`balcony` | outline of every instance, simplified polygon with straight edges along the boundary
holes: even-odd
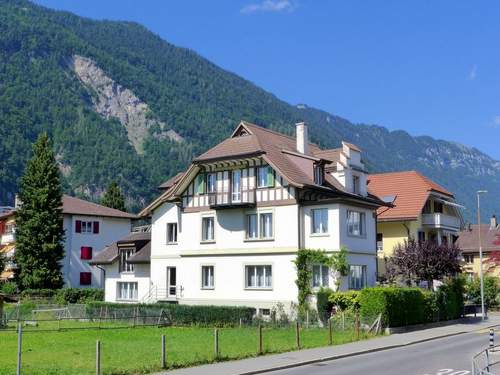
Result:
[[[15,242],[15,233],[13,232],[8,232],[10,233],[5,233],[0,236],[0,244],[3,245],[4,245]]]
[[[435,228],[440,228],[456,230],[460,230],[461,224],[461,220],[457,217],[448,215],[440,213],[434,213],[430,214],[422,214],[422,225]]]
[[[209,206],[214,209],[235,208],[248,208],[255,207],[256,203],[256,189],[250,189],[248,190],[243,190],[239,192],[220,192],[208,193]]]

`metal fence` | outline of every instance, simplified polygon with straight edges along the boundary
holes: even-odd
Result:
[[[485,349],[473,356],[472,361],[472,375],[494,375],[499,372],[494,370],[500,368],[500,366],[496,366],[500,363],[500,344],[494,346],[494,330],[490,328],[490,343],[489,347]]]

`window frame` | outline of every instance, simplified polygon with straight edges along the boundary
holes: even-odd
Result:
[[[362,289],[367,287],[368,283],[367,276],[367,265],[357,264],[350,264],[349,266],[348,285],[348,289],[351,290],[362,290]],[[362,285],[358,288],[352,285],[352,279],[353,281],[352,275],[352,271],[350,270],[354,267],[361,267],[361,283]]]
[[[213,264],[202,264],[201,267],[201,289],[204,290],[214,290],[215,288],[215,265]],[[212,275],[211,273],[212,281],[212,285],[205,285],[204,282],[204,270],[205,268],[212,269]]]
[[[273,263],[264,263],[260,264],[256,263],[249,263],[244,265],[244,290],[273,290],[274,283],[273,276]],[[248,277],[249,273],[249,268],[254,267],[254,276],[256,281],[256,285],[250,285]],[[257,269],[263,266],[263,271],[262,275],[264,282],[264,286],[258,286],[258,279],[259,275],[257,273]],[[269,268],[270,272],[270,285],[267,285],[266,282],[268,278],[266,269]]]
[[[352,174],[352,181],[353,193],[356,194],[360,194],[361,189],[361,180],[360,176],[354,174],[353,176]]]
[[[167,225],[167,229],[166,244],[169,245],[174,245],[178,243],[178,223],[176,222],[168,222]],[[175,226],[175,232],[173,232],[175,235],[175,239],[173,240],[171,240],[170,236],[171,232],[170,230],[171,226]]]
[[[209,215],[205,216],[201,216],[201,243],[215,243],[216,239],[215,238],[215,215]],[[204,226],[205,221],[209,221],[210,219],[212,222],[212,238],[204,238],[205,232],[205,224]]]
[[[383,245],[384,239],[383,233],[380,232],[376,234],[376,243],[377,251],[379,252],[383,252],[384,248],[384,243]]]
[[[366,214],[365,212],[348,209],[347,210],[347,217],[346,221],[347,231],[347,235],[351,237],[362,238],[366,238]],[[350,231],[350,215],[351,213],[360,215],[359,216],[359,234]]]
[[[257,189],[260,189],[271,188],[275,186],[276,182],[275,183],[276,178],[275,174],[274,169],[272,169],[270,165],[261,165],[256,168],[256,185]],[[265,184],[261,184],[261,171],[262,171],[265,170]],[[270,179],[270,174],[272,174],[271,182]]]
[[[81,220],[81,229],[80,234],[93,234],[93,221]],[[85,231],[84,229],[85,227]]]
[[[324,181],[324,169],[323,165],[317,164],[315,166],[314,164],[313,170],[314,180],[315,184],[319,185],[323,185]]]
[[[261,211],[250,211],[245,214],[245,237],[244,241],[248,242],[255,241],[274,241],[275,231],[275,223],[274,210],[263,210]],[[262,227],[261,216],[271,214],[271,237],[264,237],[262,234]],[[249,237],[249,217],[254,215],[256,216],[256,229],[257,237]]]
[[[136,281],[119,281],[116,283],[117,287],[116,299],[119,301],[138,301],[138,282]],[[122,294],[122,290],[121,286],[126,284],[127,286],[126,291],[127,297],[123,297]],[[130,286],[135,284],[135,288],[131,289]],[[130,294],[131,298],[127,298]]]
[[[206,188],[206,193],[208,194],[212,194],[217,192],[217,173],[215,172],[209,172],[207,173],[206,174],[206,180],[205,184]],[[213,186],[211,182],[212,181],[210,181],[213,176]],[[210,188],[213,187],[213,190]]]
[[[310,216],[311,218],[311,236],[328,236],[329,234],[329,209],[325,207],[321,208],[315,208],[310,210],[311,214]],[[324,218],[323,216],[323,212],[326,212],[326,230],[321,231],[317,232],[315,230],[315,213],[321,211],[320,217],[321,223]],[[322,224],[321,227],[323,227]]]
[[[312,264],[311,273],[312,277],[311,278],[311,285],[314,290],[319,289],[323,287],[329,287],[330,285],[330,268],[327,266],[323,264],[315,263],[316,264]],[[319,267],[319,285],[315,285],[315,279],[314,275],[315,271],[315,267]],[[324,282],[324,278],[326,275],[326,285]]]
[[[135,248],[122,248],[124,249],[119,249],[119,272],[120,274],[125,273],[133,273],[135,269],[134,264],[131,264],[126,261],[130,258],[130,257],[136,253],[136,252]]]

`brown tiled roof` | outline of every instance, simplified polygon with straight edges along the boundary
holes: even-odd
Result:
[[[0,220],[2,220],[14,215],[15,214],[15,210],[11,210],[7,211],[0,213]]]
[[[459,233],[459,237],[456,243],[459,248],[464,252],[479,252],[479,225],[471,225],[470,230],[467,228]],[[482,247],[485,252],[500,251],[500,227],[491,228],[490,224],[481,224],[481,239]]]
[[[106,247],[95,256],[93,258],[89,263],[94,265],[105,264],[112,264],[118,259],[119,251],[119,246],[131,243],[136,247],[137,253],[129,259],[134,260],[132,263],[143,263],[149,261],[150,253],[151,232],[132,232],[130,234]],[[149,247],[149,249],[144,249],[145,247]],[[136,255],[138,259],[134,259]]]
[[[160,185],[159,186],[158,188],[164,190],[171,188],[171,187],[177,183],[182,176],[183,176],[184,172],[179,172],[179,173],[175,175]]]
[[[351,149],[355,150],[356,151],[361,152],[361,150],[358,146],[348,142],[346,142],[344,140],[343,144],[344,144]]]
[[[382,221],[399,220],[416,220],[421,213],[430,193],[434,191],[453,198],[453,194],[441,186],[416,171],[406,171],[402,172],[396,172],[370,175],[368,178],[368,187],[371,193],[383,199],[386,197],[395,197],[394,208],[381,207],[378,211],[378,219]]]
[[[144,246],[133,255],[129,258],[127,262],[132,264],[149,263],[150,263],[151,251],[151,243],[147,242]]]
[[[63,195],[62,201],[63,205],[62,209],[64,214],[72,214],[92,216],[112,217],[133,219],[137,218],[136,215],[131,214],[115,209],[104,206],[91,202],[67,195]]]

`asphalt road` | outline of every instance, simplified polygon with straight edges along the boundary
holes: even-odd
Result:
[[[468,333],[409,346],[325,362],[285,370],[269,372],[268,375],[352,375],[356,374],[383,375],[471,375],[471,357],[488,346],[488,333],[485,331],[480,333]],[[496,361],[500,359],[500,353],[494,355]],[[493,373],[500,375],[500,370]],[[498,335],[496,340],[500,339]]]

